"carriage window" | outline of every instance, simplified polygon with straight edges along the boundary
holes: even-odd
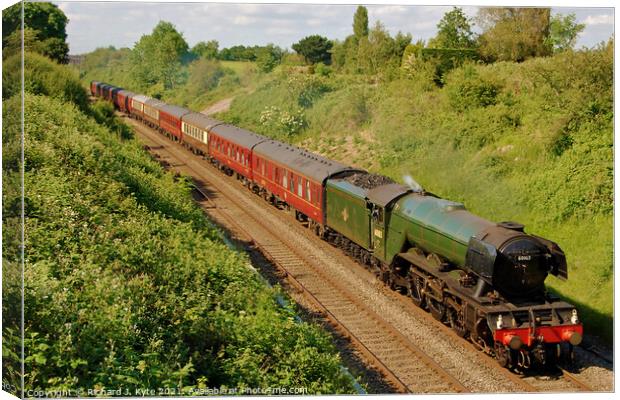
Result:
[[[285,189],[287,186],[287,175],[286,172],[283,176],[283,180],[282,185]]]
[[[311,200],[310,183],[309,181],[306,181],[306,197],[309,202]]]
[[[291,174],[290,181],[290,185],[289,190],[294,193],[294,189],[295,185],[294,180],[294,176],[295,175]]]
[[[303,188],[302,181],[301,177],[298,181],[298,191],[297,193],[299,197],[303,197]]]
[[[262,163],[262,169],[261,167],[262,173],[262,175],[265,176],[265,163]]]

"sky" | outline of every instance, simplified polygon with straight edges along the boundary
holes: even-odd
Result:
[[[145,34],[149,34],[160,20],[171,21],[184,36],[190,47],[200,41],[217,40],[222,48],[240,44],[247,45],[263,45],[270,43],[287,48],[307,35],[318,34],[333,39],[343,39],[352,32],[353,15],[357,6],[353,4],[304,4],[210,3],[202,2],[186,3],[106,2],[80,1],[62,2],[54,1],[70,19],[67,29],[70,54],[82,54],[100,47],[131,47]],[[389,5],[385,4],[367,5],[370,27],[379,19],[393,35],[399,31],[412,34],[414,41],[421,39],[427,40],[436,34],[436,25],[451,6],[427,5],[412,5],[411,0],[407,0],[405,5]],[[575,13],[578,22],[586,25],[577,42],[577,47],[591,47],[609,38],[614,33],[614,10],[610,7],[552,7],[552,14],[559,13],[564,14]],[[463,10],[470,18],[476,15],[478,7],[462,5]]]

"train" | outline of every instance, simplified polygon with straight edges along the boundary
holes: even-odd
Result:
[[[546,289],[545,280],[550,274],[565,281],[568,277],[566,256],[556,242],[525,232],[524,225],[514,222],[493,222],[470,213],[463,204],[440,198],[414,185],[402,185],[388,178],[332,160],[299,147],[272,139],[193,111],[101,82],[93,81],[90,85],[91,95],[110,101],[117,110],[155,129],[199,155],[229,176],[234,176],[247,188],[279,208],[287,211],[321,238],[342,250],[374,273],[391,288],[409,297],[414,303],[451,328],[458,336],[469,339],[477,348],[496,358],[500,365],[518,373],[545,368],[554,368],[561,362],[570,365],[574,360],[574,348],[583,340],[583,327],[576,308]]]

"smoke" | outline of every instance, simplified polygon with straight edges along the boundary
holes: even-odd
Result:
[[[410,175],[405,175],[404,174],[403,179],[406,185],[407,185],[415,192],[423,192],[424,190],[421,185],[414,180]]]

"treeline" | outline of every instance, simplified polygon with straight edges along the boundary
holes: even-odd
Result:
[[[375,77],[384,81],[390,81],[405,76],[430,80],[437,85],[442,85],[445,74],[450,70],[467,62],[490,63],[498,61],[523,61],[533,57],[547,56],[572,49],[584,25],[576,23],[574,15],[551,15],[550,8],[480,8],[476,17],[469,17],[458,6],[446,13],[438,23],[436,36],[425,42],[417,39],[414,44],[411,34],[399,32],[392,36],[379,20],[370,25],[367,8],[359,5],[353,17],[352,33],[343,40],[333,40],[317,35],[306,36],[292,45],[293,53],[272,44],[261,46],[246,46],[240,45],[220,49],[217,40],[202,41],[190,48],[183,36],[170,22],[161,21],[149,35],[143,35],[132,49],[100,49],[86,55],[83,70],[93,72],[93,63],[98,63],[106,68],[114,68],[118,73],[114,82],[155,97],[187,103],[175,94],[182,90],[190,95],[189,81],[198,86],[198,96],[204,98],[204,93],[218,87],[222,78],[236,79],[217,61],[252,61],[256,67],[257,72],[268,73],[279,65],[292,66],[304,66],[311,72],[327,75],[334,73]],[[191,76],[192,70],[211,71],[205,77]],[[473,32],[475,22],[484,29],[479,36]],[[230,89],[235,82],[227,82]]]

